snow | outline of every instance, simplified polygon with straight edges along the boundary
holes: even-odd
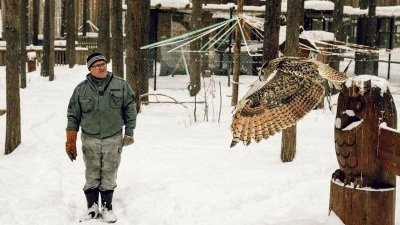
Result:
[[[360,188],[359,186],[355,187],[354,188],[354,183],[351,183],[347,185],[344,185],[344,183],[337,179],[336,180],[332,180],[332,182],[340,186],[345,186],[343,187],[357,190],[367,191],[376,192],[381,192],[392,191],[396,188],[390,187],[392,188],[386,188],[376,189],[369,187],[364,187]]]
[[[359,87],[360,89],[360,93],[363,93],[364,91],[364,85],[365,81],[371,80],[371,86],[374,88],[379,88],[381,92],[380,93],[381,97],[388,89],[389,91],[389,84],[386,79],[382,78],[372,75],[360,75],[353,77],[349,78],[346,82],[346,86],[349,87],[352,85],[355,85]]]
[[[33,60],[37,58],[36,52],[27,52],[27,56],[28,60]]]
[[[352,110],[346,110],[344,113],[349,116],[352,117],[356,116],[355,115],[354,111]]]
[[[151,0],[151,6],[155,6],[159,4],[161,4],[161,7],[168,7],[183,8],[187,5],[191,3],[189,0]]]
[[[320,30],[307,30],[309,31],[304,30],[300,35],[300,37],[310,40],[310,39],[313,40],[327,41],[331,41],[335,40],[334,34],[331,32],[324,31]]]
[[[211,225],[231,224],[268,225],[340,225],[344,224],[328,209],[331,174],[338,168],[335,154],[333,135],[336,111],[334,96],[332,104],[334,110],[330,112],[327,105],[323,110],[314,110],[297,124],[297,153],[293,162],[283,164],[280,159],[281,134],[277,134],[267,140],[247,146],[240,144],[230,150],[231,133],[229,129],[233,109],[230,105],[231,88],[227,86],[227,78],[222,75],[204,79],[205,87],[210,87],[207,92],[209,108],[208,121],[204,121],[204,104],[197,104],[197,122],[194,121],[194,104],[186,103],[187,109],[178,104],[151,103],[144,106],[137,119],[134,144],[124,149],[115,192],[114,210],[118,218],[118,224],[159,225],[169,224],[186,225],[206,224]],[[77,161],[71,163],[64,151],[67,104],[74,87],[82,80],[87,72],[86,66],[76,66],[70,70],[67,66],[55,66],[55,80],[51,82],[39,75],[40,66],[36,72],[28,73],[26,89],[21,90],[22,134],[22,143],[11,155],[0,155],[0,204],[2,208],[0,219],[2,224],[23,225],[78,224],[78,219],[85,210],[85,200],[82,189],[84,182],[84,166],[80,150]],[[184,75],[157,77],[157,93],[166,94],[180,101],[195,101],[188,94],[187,88],[188,77]],[[5,67],[0,67],[0,109],[5,109]],[[239,95],[243,96],[257,76],[240,76]],[[4,152],[5,128],[6,115],[0,117],[0,151]],[[219,98],[219,83],[222,87],[222,105],[221,118],[218,124]],[[204,88],[196,101],[204,101]],[[100,221],[91,221],[86,224],[105,224]],[[395,102],[399,105],[399,95],[394,94]],[[400,215],[400,208],[396,207],[396,214]],[[154,81],[150,79],[151,93]],[[160,101],[169,101],[159,96]],[[79,139],[78,150],[82,146]],[[156,99],[151,95],[151,102]]]
[[[339,129],[340,127],[341,129],[341,119],[340,118],[336,118],[335,121],[335,127]]]
[[[396,129],[394,129],[390,127],[388,127],[386,122],[382,122],[384,123],[381,123],[379,127],[382,129],[384,129],[392,132],[399,133],[400,133],[400,131]]]
[[[304,7],[305,9],[322,10],[333,10],[334,6],[334,3],[329,1],[322,1],[314,0],[304,1]]]

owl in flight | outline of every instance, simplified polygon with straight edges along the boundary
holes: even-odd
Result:
[[[334,85],[337,89],[341,89],[341,85],[348,79],[347,74],[338,72],[322,62],[307,58],[293,57],[281,57],[273,60],[268,63],[263,65],[259,73],[259,79],[254,82],[248,91],[239,102],[235,108],[231,128],[233,135],[233,139],[231,143],[231,147],[235,146],[241,140],[245,145],[249,145],[252,139],[258,142],[269,137],[280,131],[293,125],[315,107],[325,95],[324,79],[328,80],[330,86]]]

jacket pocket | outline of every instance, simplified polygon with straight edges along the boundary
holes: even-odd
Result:
[[[88,99],[80,99],[80,101],[79,101],[81,106],[82,112],[86,113],[91,111],[95,108],[94,107],[95,102],[91,99],[90,98]]]
[[[121,92],[111,92],[110,104],[111,108],[120,108],[122,107],[123,97]]]

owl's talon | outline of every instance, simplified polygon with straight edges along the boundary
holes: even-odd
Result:
[[[361,176],[356,176],[354,180],[354,188],[362,188],[368,186],[366,179]]]
[[[344,179],[344,186],[352,184],[351,183],[351,179],[347,177],[345,178]]]
[[[345,176],[343,171],[339,169],[337,169],[332,175],[332,179],[334,180],[339,179],[342,183],[344,180],[344,178]]]

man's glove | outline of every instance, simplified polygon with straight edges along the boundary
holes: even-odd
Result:
[[[77,133],[79,132],[75,131],[67,131],[66,134],[67,138],[66,145],[66,152],[69,157],[71,161],[76,160],[77,154],[76,145]]]
[[[130,136],[126,135],[124,135],[124,137],[122,141],[123,145],[123,146],[127,146],[130,145],[134,143],[134,138]]]

